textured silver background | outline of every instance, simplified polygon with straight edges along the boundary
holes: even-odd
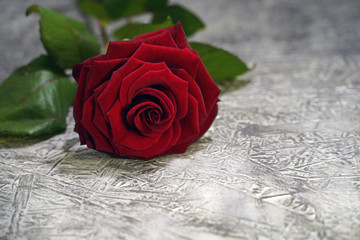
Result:
[[[207,25],[207,29],[195,36],[195,40],[204,41],[232,51],[249,63],[256,63],[256,70],[242,78],[252,80],[245,87],[221,95],[219,116],[207,134],[184,154],[165,156],[149,162],[118,159],[79,146],[77,135],[72,132],[74,122],[69,113],[67,131],[48,140],[28,147],[0,149],[0,239],[207,239],[359,239],[360,233],[360,12],[360,2],[356,0],[290,0],[184,0],[178,1],[198,13]],[[17,67],[44,52],[38,39],[37,16],[25,18],[23,12],[28,5],[36,2],[80,19],[80,15],[71,1],[19,1],[1,0],[0,51],[0,75],[2,80]]]

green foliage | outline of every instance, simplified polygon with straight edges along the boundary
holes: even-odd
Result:
[[[172,26],[174,24],[173,23],[170,18],[167,18],[163,23],[159,24],[152,24],[132,23],[128,23],[127,25],[123,26],[115,31],[114,32],[114,37],[120,40],[125,39],[131,39],[136,36],[142,34],[153,31]]]
[[[202,29],[206,27],[205,26],[203,22],[193,13],[187,9],[181,6],[177,5],[172,5],[168,7],[163,9],[156,12],[152,21],[153,24],[157,24],[163,22],[169,15],[173,22],[181,21],[182,25],[187,36],[189,36]]]
[[[40,27],[41,40],[49,55],[57,65],[64,69],[68,68],[72,68],[74,64],[94,56],[98,54],[100,47],[95,37],[89,33],[85,24],[56,12],[37,5],[33,5],[27,9],[26,14],[28,15],[34,12],[41,14]]]
[[[213,79],[216,83],[222,85],[228,82],[233,80],[236,76],[241,75],[249,71],[249,69],[243,61],[242,61],[236,56],[226,51],[206,44],[195,42],[190,42],[191,47],[197,51],[205,65],[209,73]]]
[[[73,102],[76,88],[74,83],[64,75],[63,70],[56,66],[48,56],[40,56],[27,65],[16,70],[0,87],[0,136],[4,137],[19,136],[41,136],[54,134],[63,131],[66,127],[65,119],[69,108]]]
[[[166,7],[168,1],[166,0],[104,0],[104,5],[110,16],[114,18],[124,18],[143,13],[148,12],[156,12]]]
[[[95,0],[79,0],[79,6],[82,11],[87,14],[92,16],[101,21],[105,22],[109,22],[114,20],[114,18],[110,16],[105,7],[103,3]]]

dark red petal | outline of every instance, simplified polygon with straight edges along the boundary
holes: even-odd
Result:
[[[75,126],[74,131],[76,131],[79,135],[81,144],[85,144],[86,142],[84,133],[82,125],[80,123],[82,115],[82,110],[84,102],[84,94],[86,83],[86,79],[88,72],[90,69],[91,65],[85,65],[79,64],[80,67],[81,65],[81,71],[80,71],[78,76],[77,77],[78,85],[73,108],[73,115],[76,123]]]
[[[184,31],[180,22],[179,22],[171,28],[170,26],[168,29],[172,35],[179,48],[186,48],[191,49],[191,48],[186,38]]]
[[[187,141],[193,137],[198,135],[200,131],[199,122],[198,103],[196,99],[193,96],[189,95],[189,109],[187,114],[184,118],[180,120],[181,128],[181,134],[180,138],[178,142],[180,144]]]
[[[121,105],[119,101],[116,101],[113,105],[112,107],[106,114],[109,124],[112,137],[111,136],[111,141],[114,142],[120,142],[122,138],[123,139],[125,135],[128,130],[126,121],[121,114],[122,109]]]
[[[174,129],[170,128],[164,132],[157,140],[153,145],[146,149],[141,150],[137,150],[127,147],[124,145],[120,144],[116,144],[116,146],[121,155],[121,156],[140,159],[139,158],[145,159],[149,159],[158,156],[162,155],[162,154],[165,150],[169,148],[173,138],[173,130]]]
[[[177,44],[174,41],[174,40],[169,32],[165,31],[155,36],[145,39],[144,42],[146,42],[148,44],[154,45],[165,46],[175,48],[177,48]]]
[[[137,70],[130,73],[122,79],[121,87],[120,88],[119,93],[119,97],[120,101],[123,106],[127,106],[131,104],[134,97],[134,92],[130,92],[129,88],[141,77],[151,71],[157,70],[161,70],[166,69],[166,65],[162,62],[158,63],[145,63],[138,68]],[[135,91],[142,88],[149,86],[153,84],[148,85],[146,84],[142,86],[141,85],[138,89],[134,89]]]
[[[217,114],[218,110],[218,106],[216,104],[213,109],[211,109],[210,113],[207,118],[200,127],[200,131],[198,135],[195,136],[188,141],[184,143],[180,144],[177,144],[172,147],[165,152],[164,153],[164,154],[168,154],[185,152],[189,145],[197,140],[204,135],[213,122]]]
[[[110,41],[106,54],[106,59],[113,59],[128,58],[133,54],[143,41],[141,40],[131,40],[129,41]]]
[[[84,104],[82,117],[81,122],[81,123],[88,133],[90,134],[95,145],[93,148],[100,151],[104,151],[109,153],[113,153],[115,152],[111,145],[110,144],[107,138],[100,133],[97,128],[93,125],[92,121],[94,117],[98,117],[100,116],[95,116],[93,115],[94,111],[94,104],[95,106],[94,96],[91,96]]]
[[[97,99],[101,108],[103,113],[107,113],[118,97],[119,93],[120,85],[121,87],[122,79],[124,78],[130,74],[136,72],[137,69],[145,63],[139,60],[130,58],[124,65],[117,70],[113,72],[112,76],[111,77],[108,81],[106,87],[97,97]]]
[[[95,97],[94,106],[93,121],[92,121],[94,125],[107,139],[111,138],[111,135],[109,129],[110,128],[108,123],[107,121],[107,117],[101,110],[99,104],[96,100],[96,98]]]
[[[123,79],[123,84],[121,88],[121,93],[127,93],[127,100],[123,96],[126,94],[120,94],[120,102],[126,101],[133,98],[135,94],[139,89],[151,86],[155,86],[158,85],[163,87],[171,92],[175,98],[175,101],[177,105],[177,109],[176,118],[180,119],[186,115],[188,106],[188,97],[187,99],[188,91],[188,83],[182,79],[176,76],[168,69],[161,69],[163,70],[149,71],[147,72],[140,77],[134,81],[130,82],[131,85],[129,87],[129,82],[127,78]]]
[[[93,92],[94,88],[98,87],[102,83],[110,78],[114,70],[118,69],[120,67],[124,64],[126,63],[127,59],[113,59],[115,60],[98,61],[94,61],[92,66],[87,76],[85,90],[85,99],[87,99]]]
[[[178,48],[186,48],[191,49],[191,48],[186,39],[186,36],[184,32],[180,22],[176,23],[178,24],[166,28],[151,32],[140,35],[137,36],[133,38],[134,40],[143,39],[147,40],[160,34],[164,32],[166,32],[170,33],[176,44]]]
[[[168,67],[173,68],[182,68],[188,72],[190,76],[194,78],[196,74],[197,69],[197,65],[200,60],[198,56],[193,54],[189,49],[179,49],[160,46],[150,45],[143,42],[134,54],[133,54],[132,58],[136,58],[143,61],[148,62],[156,63],[157,62],[165,62]]]
[[[122,145],[130,149],[137,150],[143,150],[148,148],[155,144],[158,140],[160,136],[153,138],[144,136],[139,133],[133,128],[128,125],[125,117],[123,117],[121,113],[122,109],[119,101],[116,101],[113,107],[108,111],[107,115],[111,129],[112,135],[112,143],[116,146]]]
[[[84,129],[83,132],[85,137],[85,141],[86,145],[90,148],[95,149],[95,144],[93,139],[91,135]]]
[[[172,147],[173,145],[177,143],[181,135],[181,127],[180,122],[179,120],[175,120],[172,124],[173,133],[173,137],[172,140],[168,146],[168,148]]]
[[[163,110],[163,114],[158,124],[162,124],[169,121],[174,119],[176,111],[175,99],[171,93],[165,90],[161,91],[157,89],[148,87],[150,88],[143,88],[138,90],[137,92],[133,95],[137,97],[140,96],[151,96],[158,100]]]
[[[201,90],[202,91],[207,112],[209,112],[214,106],[218,101],[218,97],[220,93],[220,90],[210,76],[201,60],[198,65],[197,73],[195,79]]]
[[[158,110],[160,114],[162,114],[162,110],[160,106],[153,102],[149,101],[145,101],[136,105],[128,111],[127,115],[126,116],[127,122],[130,126],[135,127],[136,127],[136,123],[134,121],[137,116],[143,112],[150,109],[154,109]],[[146,130],[144,129],[138,129],[141,133],[141,130]]]
[[[193,96],[197,101],[198,102],[199,118],[199,122],[207,116],[207,112],[205,107],[204,98],[200,88],[194,80],[194,79],[190,77],[190,76],[185,70],[181,69],[171,69],[171,70],[174,74],[187,81],[188,81],[189,85],[189,94]]]
[[[84,69],[82,68],[91,67],[93,62],[99,60],[103,60],[105,59],[105,55],[99,55],[88,59],[81,63],[75,64],[72,71],[72,74],[75,80],[78,82],[81,73]]]

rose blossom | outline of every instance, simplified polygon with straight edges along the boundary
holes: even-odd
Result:
[[[209,75],[196,51],[190,48],[180,22],[174,26],[137,36],[129,41],[114,41],[110,43],[106,54],[94,57],[74,66],[73,71],[73,76],[78,83],[78,87],[74,105],[75,130],[79,135],[81,144],[87,144],[88,147],[117,156],[132,158],[147,159],[166,154],[185,152],[189,145],[201,137],[209,128],[217,114],[218,109],[217,104],[220,91]]]

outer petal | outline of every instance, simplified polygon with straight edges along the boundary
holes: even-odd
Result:
[[[189,109],[187,114],[184,118],[180,120],[181,128],[181,135],[178,143],[177,144],[185,142],[193,138],[193,137],[198,135],[200,131],[199,122],[198,103],[195,98],[190,95],[189,96]]]
[[[174,74],[187,81],[188,81],[189,85],[189,94],[193,96],[197,101],[198,105],[199,117],[199,122],[207,116],[207,111],[206,111],[204,99],[203,94],[201,90],[197,84],[194,80],[194,79],[190,77],[190,76],[185,70],[181,69],[174,69],[174,68],[170,70],[174,73]]]
[[[107,61],[103,61],[105,55],[100,55],[95,57],[91,58],[80,64],[76,64],[73,70],[73,77],[77,80],[78,84],[77,91],[75,98],[74,104],[73,113],[76,123],[75,127],[75,131],[79,133],[81,144],[85,143],[84,135],[82,133],[82,127],[80,123],[82,115],[82,108],[87,98],[89,98],[92,92],[92,88],[99,84],[98,82],[101,82],[103,78],[122,62],[121,60]],[[94,80],[94,78],[89,78],[90,73],[97,76],[99,80]]]
[[[187,41],[186,36],[184,32],[180,22],[179,22],[175,25],[171,26],[167,28],[162,29],[148,33],[147,33],[140,35],[137,36],[132,39],[137,40],[143,39],[147,40],[151,40],[149,39],[156,37],[162,33],[166,32],[170,33],[176,44],[178,48],[185,48],[192,49]]]
[[[79,135],[81,145],[86,143],[86,135],[85,131],[80,123],[82,114],[82,109],[84,101],[84,95],[86,83],[86,80],[89,72],[94,61],[105,58],[102,54],[98,56],[94,57],[87,60],[82,63],[79,64],[75,64],[74,68],[73,69],[73,75],[74,79],[78,82],[77,92],[76,93],[73,110],[73,114],[75,121],[75,126],[74,131],[78,133]]]
[[[141,150],[137,150],[129,148],[124,145],[120,144],[116,144],[117,149],[123,157],[138,158],[146,159],[150,159],[157,156],[163,155],[163,152],[167,150],[172,142],[173,139],[179,137],[176,135],[174,135],[174,131],[173,128],[169,128],[168,130],[164,132],[161,136],[151,147]]]
[[[94,149],[111,153],[115,152],[113,148],[106,137],[102,135],[102,133],[98,131],[98,129],[94,126],[92,122],[94,118],[99,117],[99,116],[93,114],[94,112],[95,101],[94,100],[94,96],[92,96],[85,102],[83,110],[83,116],[81,120],[81,123],[86,130],[91,136],[95,145],[96,146],[92,146]]]
[[[135,52],[137,48],[141,45],[142,41],[136,40],[133,40],[129,41],[111,41],[109,44],[105,57],[107,59],[111,59],[128,58]]]
[[[105,59],[105,55],[99,55],[88,59],[81,63],[77,64],[74,65],[72,72],[72,74],[74,78],[78,83],[79,81],[80,75],[81,73],[84,69],[85,68],[91,67],[94,61],[101,60]]]
[[[120,67],[124,64],[126,63],[127,59],[113,59],[115,60],[95,61],[94,61],[92,66],[88,74],[86,82],[85,91],[85,97],[84,95],[85,100],[91,95],[93,94],[93,90],[101,84],[106,81],[110,78],[114,70],[118,69]]]
[[[169,32],[165,31],[161,33],[152,37],[143,40],[143,42],[144,42],[151,45],[156,45],[169,47],[176,48],[178,47],[174,40]]]
[[[186,151],[189,145],[197,140],[205,134],[205,133],[211,125],[217,115],[218,109],[217,105],[215,105],[213,109],[210,112],[209,116],[200,128],[200,130],[199,134],[198,134],[189,140],[183,143],[177,144],[167,150],[162,154],[164,154],[181,153]]]
[[[137,50],[132,57],[143,61],[152,63],[161,62],[165,62],[169,68],[182,68],[188,72],[190,76],[194,78],[196,74],[198,62],[200,61],[200,58],[192,53],[189,49],[178,49],[160,46],[156,46],[143,43]]]
[[[211,112],[210,111],[214,106],[218,100],[218,97],[221,91],[220,90],[210,76],[201,60],[200,61],[198,65],[198,66],[196,75],[195,80],[199,86],[203,94],[204,98],[204,100],[207,112]]]

